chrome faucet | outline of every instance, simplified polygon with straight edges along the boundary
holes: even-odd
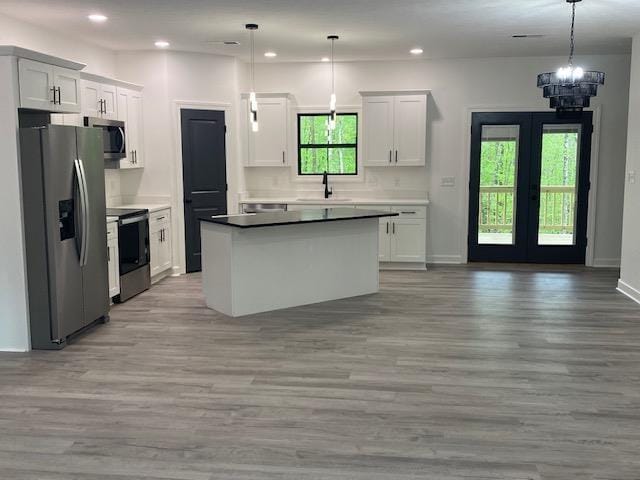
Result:
[[[327,171],[324,171],[323,176],[324,194],[324,198],[327,199],[332,195],[332,188],[329,188],[328,179],[328,175]]]

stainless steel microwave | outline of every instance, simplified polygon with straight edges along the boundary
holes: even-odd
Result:
[[[103,147],[104,159],[112,161],[126,158],[126,141],[125,124],[123,121],[111,120],[93,117],[84,117],[84,127],[100,128],[103,133]]]

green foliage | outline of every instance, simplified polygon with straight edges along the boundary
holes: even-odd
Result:
[[[555,191],[545,192],[545,187],[575,187],[579,135],[575,132],[558,132],[550,131],[544,133],[542,145],[542,165],[540,183],[541,190],[540,203],[540,230],[546,233],[572,233],[575,195],[571,188],[567,188],[563,191]],[[514,213],[514,189],[517,173],[517,141],[502,139],[482,141],[481,149],[480,186],[485,187],[480,200],[480,232],[485,233],[511,233]],[[529,165],[520,165],[519,168],[529,168]],[[492,189],[492,187],[504,187]]]
[[[331,174],[355,175],[357,171],[357,141],[358,123],[357,114],[337,114],[336,128],[330,132],[327,127],[330,115],[308,115],[300,114],[299,119],[299,170],[302,175],[318,175],[326,171]]]

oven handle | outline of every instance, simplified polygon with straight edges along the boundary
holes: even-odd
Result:
[[[124,225],[128,225],[133,223],[137,223],[148,219],[149,218],[149,214],[145,214],[138,216],[124,219],[119,221],[119,225],[124,226]]]
[[[121,148],[119,153],[125,153],[126,146],[125,143],[125,133],[124,128],[120,127],[117,127],[121,135],[122,141],[122,143]]]

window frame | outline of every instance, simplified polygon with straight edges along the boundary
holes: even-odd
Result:
[[[296,116],[297,146],[297,174],[299,178],[306,178],[325,175],[322,173],[302,173],[301,157],[302,158],[301,152],[303,148],[327,149],[340,148],[353,148],[355,151],[355,171],[352,173],[334,173],[328,172],[328,175],[346,178],[355,178],[360,176],[359,167],[359,150],[360,128],[360,121],[358,112],[354,111],[348,111],[338,112],[336,116],[342,116],[351,115],[356,117],[356,142],[343,144],[301,144],[301,117],[329,117],[329,113],[323,112],[302,112],[298,111]]]

